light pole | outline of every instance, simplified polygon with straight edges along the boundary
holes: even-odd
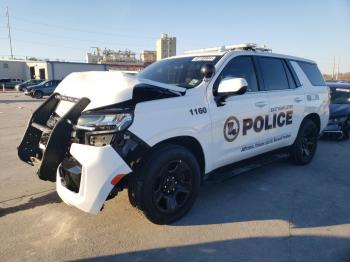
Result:
[[[13,52],[12,45],[11,32],[10,23],[9,14],[8,7],[6,7],[7,24],[8,30],[8,34],[10,45],[11,57],[13,60]]]

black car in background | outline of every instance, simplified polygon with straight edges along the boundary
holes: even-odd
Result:
[[[330,114],[329,121],[328,125],[323,132],[326,135],[331,135],[335,136],[340,139],[349,139],[350,135],[350,84],[342,83],[327,83],[330,88],[331,101],[330,108]]]
[[[15,90],[18,91],[23,91],[23,89],[28,87],[31,86],[39,84],[45,80],[39,79],[31,79],[29,80],[28,80],[22,83],[15,85]]]
[[[25,88],[23,90],[25,94],[38,99],[43,97],[44,96],[48,96],[52,94],[58,85],[61,81],[62,80],[49,80],[42,82],[39,84]]]

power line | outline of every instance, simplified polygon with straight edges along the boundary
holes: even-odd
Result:
[[[15,41],[28,44],[33,45],[38,45],[45,46],[54,47],[58,48],[56,47],[67,49],[76,50],[80,50],[81,52],[82,48],[81,47],[77,47],[61,45],[54,45],[40,42],[30,41],[25,40],[21,39],[14,38]]]
[[[61,39],[66,39],[78,41],[88,43],[90,45],[94,43],[100,43],[108,46],[113,45],[117,45],[115,46],[122,45],[127,46],[129,45],[124,43],[118,42],[108,42],[97,40],[92,40],[76,38],[59,34],[60,35],[56,34],[44,33],[36,31],[21,29],[23,28],[11,27],[17,31],[27,32],[33,34],[44,35]],[[138,46],[141,47],[145,45],[136,44],[137,45],[133,44],[134,46]]]
[[[67,27],[60,25],[49,24],[33,20],[21,17],[19,17],[13,16],[14,20],[21,20],[27,22],[33,23],[48,27],[60,28],[61,29],[74,31],[78,31],[90,34],[94,34],[103,35],[113,36],[129,38],[140,38],[151,39],[155,40],[157,38],[156,37],[140,35],[124,34],[119,34],[108,32],[98,31],[94,31],[76,28],[71,27]],[[111,30],[109,31],[114,31],[112,30]]]
[[[44,43],[29,41],[15,38],[14,40],[18,41],[18,42],[31,44],[36,45],[49,46],[54,47],[58,47],[62,48],[71,49],[81,50],[81,48],[69,46],[55,45]]]

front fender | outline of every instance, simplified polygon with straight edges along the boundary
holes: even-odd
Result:
[[[193,104],[197,107],[206,106],[205,100],[201,101],[188,101],[185,96],[140,103],[136,105],[133,124],[128,128],[131,132],[141,139],[151,147],[165,140],[176,137],[189,136],[197,140],[203,149],[206,166],[205,169],[206,173],[210,169],[211,163],[210,146],[211,148],[212,140],[211,123],[209,113],[194,115],[190,113],[191,106]]]

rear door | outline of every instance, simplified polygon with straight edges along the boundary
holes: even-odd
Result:
[[[272,142],[268,145],[270,150],[289,145],[294,141],[301,123],[305,106],[305,97],[304,90],[297,78],[291,66],[288,61],[280,58],[272,57],[262,57],[258,57],[260,72],[262,76],[264,86],[269,99],[270,108],[269,109],[269,127],[266,131]]]

